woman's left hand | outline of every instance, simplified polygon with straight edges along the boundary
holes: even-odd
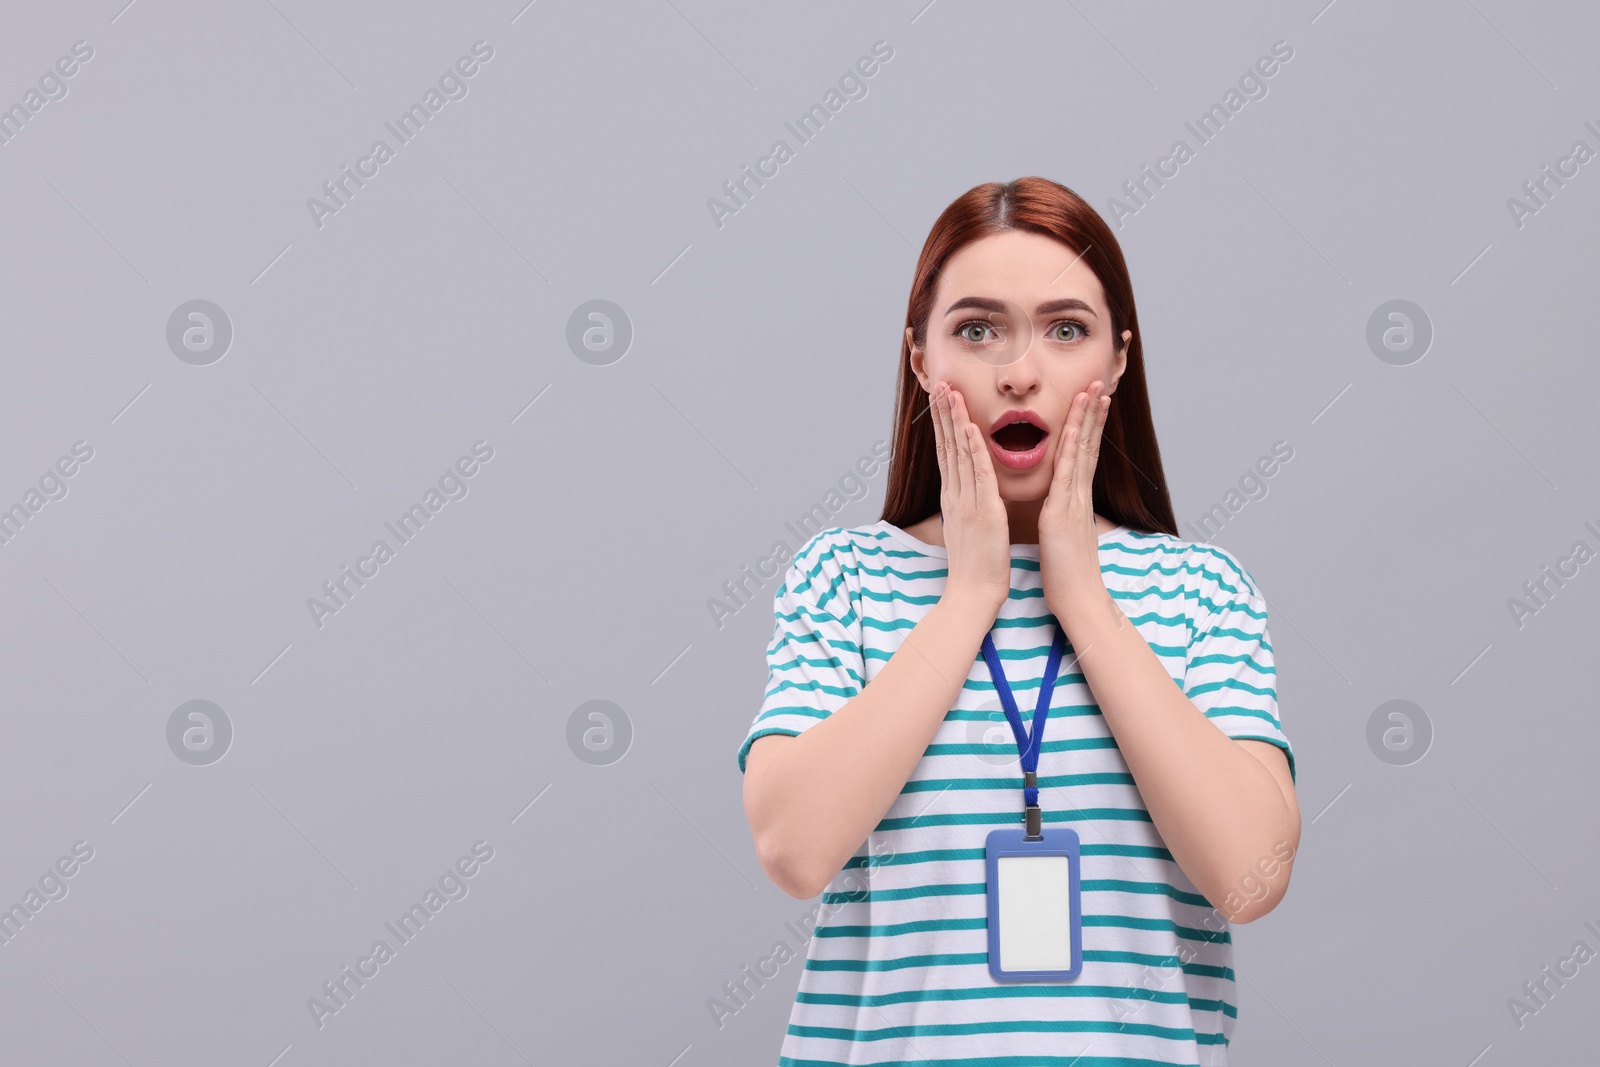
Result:
[[[1108,597],[1101,575],[1092,488],[1105,418],[1111,398],[1104,390],[1104,383],[1097,379],[1075,397],[1061,440],[1057,443],[1051,484],[1041,510],[1039,522],[1041,577],[1046,605],[1062,624],[1073,610],[1094,606],[1090,597]]]

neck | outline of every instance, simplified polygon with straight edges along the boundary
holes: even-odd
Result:
[[[1008,515],[1009,537],[1011,544],[1035,544],[1039,543],[1038,528],[1038,521],[1043,501],[1006,501],[1005,505]]]
[[[1008,518],[1009,540],[1011,544],[1038,544],[1038,519],[1042,509],[1042,501],[1005,502]],[[942,515],[936,513],[909,528],[916,535],[928,543],[945,547]],[[1108,530],[1114,525],[1097,514],[1094,518],[1096,537]]]

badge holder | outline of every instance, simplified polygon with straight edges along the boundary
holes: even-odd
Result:
[[[995,829],[986,836],[986,859],[988,966],[992,978],[1001,982],[1040,982],[1070,980],[1079,976],[1082,966],[1082,928],[1080,904],[1080,841],[1077,832],[1069,828],[1041,829],[1039,808],[1033,805],[1025,810],[1025,829]]]

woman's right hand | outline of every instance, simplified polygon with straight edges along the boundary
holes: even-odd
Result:
[[[941,482],[941,509],[943,517],[943,536],[948,558],[948,573],[945,596],[953,593],[998,610],[1010,593],[1010,549],[1008,515],[1001,499],[991,457],[978,428],[968,418],[963,398],[947,382],[939,381],[930,395],[930,412],[933,420]]]

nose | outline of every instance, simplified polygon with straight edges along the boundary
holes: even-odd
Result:
[[[1040,384],[1040,377],[1031,348],[1013,362],[996,368],[997,386],[1002,392],[1018,396],[1025,396],[1037,390]]]

